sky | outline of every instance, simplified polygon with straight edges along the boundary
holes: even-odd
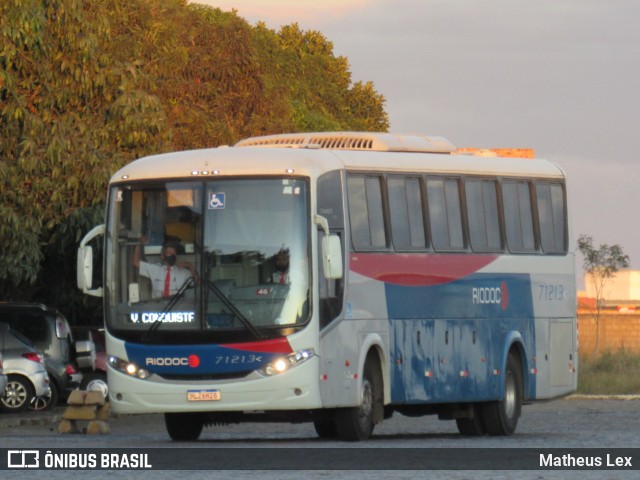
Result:
[[[630,268],[640,270],[640,167],[638,141],[640,130],[640,3],[634,0],[200,0],[224,10],[234,9],[252,25],[262,20],[273,29],[295,22],[304,30],[319,30],[334,46],[334,55],[347,57],[353,81],[372,81],[377,91],[385,96],[392,133],[419,133],[446,137],[458,147],[500,148],[534,148],[537,156],[550,159],[566,170],[573,240],[582,233],[592,236],[596,246],[619,244],[630,258]],[[581,257],[577,256],[578,276],[582,276]]]

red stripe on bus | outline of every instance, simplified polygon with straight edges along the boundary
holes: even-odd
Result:
[[[449,283],[474,273],[491,263],[499,256],[495,255],[447,254],[391,254],[369,253],[352,253],[350,259],[350,270],[369,278],[386,283],[409,286],[428,286]]]
[[[288,354],[294,352],[286,338],[277,338],[268,340],[229,344],[222,344],[219,346],[226,348],[237,350],[264,353],[269,353]]]

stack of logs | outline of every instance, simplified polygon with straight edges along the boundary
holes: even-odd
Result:
[[[98,434],[105,434],[110,432],[108,421],[110,417],[110,406],[102,392],[98,391],[89,391],[73,390],[70,395],[67,402],[68,406],[63,415],[59,428],[59,433],[75,433]]]

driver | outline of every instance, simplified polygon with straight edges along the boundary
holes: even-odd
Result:
[[[196,278],[195,268],[191,262],[177,262],[177,250],[175,244],[164,244],[161,251],[162,264],[154,264],[141,260],[140,244],[135,247],[133,258],[133,266],[139,269],[139,274],[150,279],[152,284],[152,298],[167,298],[176,294],[182,285],[191,277]],[[141,243],[147,243],[146,237],[141,237]]]

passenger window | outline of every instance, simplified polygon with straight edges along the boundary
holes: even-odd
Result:
[[[426,241],[422,195],[419,178],[389,177],[387,183],[388,187],[391,225],[394,247],[399,250],[422,249],[426,248]]]
[[[536,186],[538,213],[540,228],[541,242],[543,251],[547,253],[564,253],[567,251],[564,191],[561,184],[544,183],[540,182]]]
[[[435,250],[446,251],[452,251],[461,250],[465,248],[464,238],[462,224],[462,217],[458,183],[458,179],[449,179],[429,178],[427,181],[427,190],[428,208],[432,239],[432,243]]]
[[[350,176],[347,182],[349,209],[349,215],[351,226],[353,246],[357,249],[386,248],[387,244],[385,228],[380,177],[376,176]]]
[[[470,241],[472,249],[477,252],[494,252],[502,250],[502,242],[499,219],[496,182],[491,180],[471,179],[467,179],[465,183],[466,202],[468,215]]]
[[[526,253],[536,251],[536,247],[535,236],[533,226],[533,220],[530,187],[530,183],[523,181],[503,181],[502,188],[505,222],[508,247],[511,252],[518,253]]]

